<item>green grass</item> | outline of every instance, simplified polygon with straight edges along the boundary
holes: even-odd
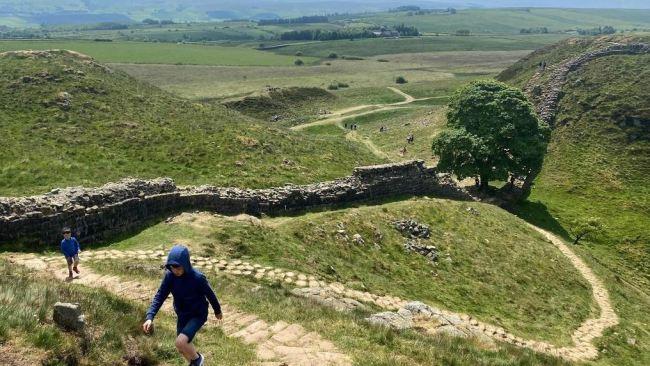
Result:
[[[454,33],[458,30],[463,29],[469,30],[473,33],[503,33],[518,34],[522,28],[530,28],[547,27],[550,32],[559,32],[581,28],[588,29],[608,25],[613,26],[620,30],[637,28],[644,29],[650,29],[650,10],[616,9],[569,9],[547,8],[515,8],[511,9],[472,9],[458,10],[456,14],[432,14],[408,16],[406,12],[390,13],[377,13],[365,15],[361,15],[359,20],[379,24],[399,24],[403,23],[417,27],[420,32],[431,33]]]
[[[37,50],[60,49],[68,49],[89,55],[104,63],[168,64],[208,65],[249,66],[291,66],[297,57],[289,56],[281,56],[244,47],[229,47],[213,45],[202,45],[163,43],[131,42],[98,42],[78,40],[42,41],[34,41],[22,40],[20,41],[0,41],[0,52],[27,49]],[[304,56],[300,58],[306,63],[312,63],[316,59]]]
[[[382,56],[387,62],[377,62],[376,58],[357,61],[329,60],[330,65],[323,64],[306,67],[237,67],[116,64],[112,66],[127,72],[134,77],[186,98],[193,99],[213,99],[218,102],[236,100],[248,96],[264,95],[266,86],[281,87],[312,87],[325,88],[332,83],[343,82],[350,86],[331,91],[337,97],[327,103],[320,103],[296,110],[296,114],[302,114],[305,119],[317,119],[319,110],[334,110],[362,104],[382,104],[403,101],[402,97],[387,89],[388,86],[396,86],[394,79],[397,75],[404,75],[410,82],[399,87],[415,97],[424,97],[448,95],[461,85],[475,78],[496,74],[529,52],[527,51],[463,51],[457,52],[417,53]]]
[[[97,185],[129,176],[149,177],[170,176],[180,184],[205,184],[257,187],[282,185],[287,182],[300,183],[320,181],[348,175],[353,167],[381,161],[356,143],[325,137],[311,137],[263,124],[220,106],[191,103],[135,80],[120,71],[108,73],[77,58],[57,54],[49,58],[22,59],[10,56],[0,58],[0,105],[4,106],[0,124],[4,138],[0,144],[0,195],[19,195],[44,192],[55,186]],[[72,102],[68,111],[56,104],[57,94],[68,92]],[[25,83],[21,81],[24,76],[33,77],[35,81]],[[282,164],[287,158],[293,161],[293,165]]]
[[[293,45],[272,50],[272,52],[285,55],[294,55],[296,51],[301,51],[306,56],[320,57],[325,58],[331,53],[347,56],[370,57],[380,55],[448,51],[510,51],[535,49],[558,41],[568,36],[564,35],[528,35],[522,36],[518,35],[506,36],[471,36],[465,37],[442,35],[440,36],[394,39],[360,39],[352,41],[348,40],[327,41],[300,45]]]
[[[433,138],[445,124],[445,108],[438,106],[425,106],[421,108],[409,108],[384,111],[346,119],[342,123],[355,124],[359,127],[348,138],[368,139],[379,149],[388,155],[391,160],[396,161],[415,159],[424,159],[427,165],[436,165],[432,160],[431,143]],[[411,132],[415,138],[413,144],[407,144],[406,138]],[[401,155],[400,150],[404,147],[408,148],[406,153]],[[378,131],[383,125],[387,130],[383,132]]]
[[[255,262],[317,275],[332,281],[339,281],[353,288],[427,302],[455,311],[465,312],[485,321],[503,326],[518,335],[549,340],[565,344],[570,342],[570,335],[580,322],[593,313],[590,288],[564,256],[551,245],[513,216],[491,205],[440,200],[415,199],[375,206],[342,209],[329,212],[305,214],[297,217],[263,219],[261,225],[226,219],[187,219],[171,224],[162,223],[152,227],[128,241],[111,244],[109,248],[131,248],[156,247],[164,243],[165,247],[179,241],[191,247],[193,253],[218,257],[242,257]],[[423,257],[405,252],[402,246],[405,240],[391,225],[392,221],[411,217],[432,227],[431,243],[440,249],[440,259],[435,267]],[[366,245],[356,245],[337,236],[341,224],[349,237],[358,232],[364,239]],[[189,225],[199,234],[183,234]],[[470,206],[479,211],[477,217],[467,211]]]
[[[146,305],[124,300],[107,291],[67,285],[42,278],[36,278],[28,270],[15,266],[2,258],[0,265],[0,343],[10,342],[14,346],[19,346],[18,354],[26,352],[38,354],[42,365],[63,365],[122,364],[127,357],[139,356],[148,364],[162,363],[170,365],[182,365],[181,358],[176,352],[173,342],[175,338],[175,323],[171,316],[161,314],[157,317],[155,334],[150,337],[143,334],[140,328]],[[202,330],[197,340],[197,346],[209,349],[205,352],[210,358],[218,359],[227,364],[242,365],[251,362],[255,357],[253,349],[227,337],[219,329]],[[79,303],[86,318],[86,330],[84,334],[61,331],[52,321],[52,306],[57,301]]]
[[[602,356],[594,363],[600,365],[644,365],[650,362],[649,329],[644,309],[650,307],[650,273],[648,244],[650,240],[647,229],[650,224],[650,194],[647,178],[650,171],[650,150],[647,127],[620,126],[624,116],[639,116],[648,120],[650,56],[613,56],[597,59],[569,75],[556,120],[559,125],[554,129],[542,172],[537,178],[530,199],[515,209],[518,215],[540,226],[545,227],[571,240],[575,220],[591,217],[598,217],[604,224],[603,231],[584,240],[575,248],[605,282],[621,321],[620,325],[609,330],[597,341]],[[546,49],[523,60],[501,74],[501,78],[516,85],[523,85],[534,71],[536,61],[545,60],[551,65],[590,49],[601,47],[607,42],[618,38],[603,38],[580,42],[568,42]],[[633,40],[648,41],[646,37]]]

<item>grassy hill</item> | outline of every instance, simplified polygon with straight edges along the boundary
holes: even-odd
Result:
[[[1,142],[0,195],[15,195],[42,192],[55,186],[96,185],[128,176],[154,177],[170,176],[181,184],[213,184],[254,187],[281,185],[287,182],[302,183],[347,175],[354,166],[376,162],[376,158],[353,143],[326,137],[309,137],[258,123],[249,118],[220,106],[191,103],[136,80],[121,72],[109,69],[84,56],[63,51],[49,52],[10,53],[0,56],[0,86],[1,130],[4,137]]]
[[[600,342],[610,353],[601,363],[608,363],[618,356],[617,364],[626,359],[631,365],[648,363],[648,349],[640,339],[646,339],[649,330],[647,322],[637,313],[641,308],[649,306],[650,270],[650,236],[648,230],[650,223],[650,187],[647,181],[650,170],[650,141],[649,137],[650,103],[650,56],[611,56],[598,59],[571,73],[564,87],[554,130],[542,172],[537,178],[529,202],[518,207],[518,215],[571,238],[577,222],[594,216],[604,224],[603,231],[590,237],[578,249],[608,282],[623,319],[621,327]],[[610,42],[650,41],[650,37],[605,37],[580,40],[569,40],[533,53],[502,73],[499,78],[521,87],[535,71],[540,61],[545,60],[550,68],[563,60],[606,45]]]

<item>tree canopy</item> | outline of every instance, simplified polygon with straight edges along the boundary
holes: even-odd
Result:
[[[541,167],[550,135],[550,127],[538,118],[531,104],[522,92],[503,83],[489,80],[474,82],[456,92],[449,104],[447,128],[433,140],[433,152],[440,157],[438,170],[454,173],[461,179],[474,176],[480,178],[482,188],[486,188],[489,180],[506,180],[511,177],[523,179],[537,172]]]

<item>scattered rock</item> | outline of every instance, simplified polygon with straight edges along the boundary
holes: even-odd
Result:
[[[57,302],[54,304],[53,317],[54,322],[59,326],[67,330],[78,331],[83,331],[85,324],[85,318],[81,311],[79,304]]]
[[[352,238],[353,242],[359,245],[363,245],[365,242],[361,235],[357,233],[358,234],[354,234]]]
[[[631,338],[627,338],[627,343],[632,346],[635,346],[637,341],[636,338],[635,338],[629,337]]]
[[[432,262],[436,262],[438,259],[438,250],[436,246],[430,245],[425,245],[421,244],[418,240],[407,240],[404,245],[405,250],[408,252],[415,252],[424,256]]]
[[[59,92],[56,97],[55,100],[56,105],[63,110],[69,110],[71,107],[71,102],[72,98],[70,94],[66,92]]]
[[[290,292],[296,296],[308,298],[316,302],[321,305],[333,308],[338,311],[350,311],[357,309],[365,310],[366,306],[356,300],[345,297],[329,288],[313,287],[307,288],[295,288]]]
[[[429,226],[424,224],[420,224],[411,218],[407,220],[400,220],[393,222],[393,226],[403,235],[410,238],[419,238],[428,239],[430,236],[430,231]]]

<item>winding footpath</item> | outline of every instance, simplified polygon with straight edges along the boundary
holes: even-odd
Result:
[[[395,109],[405,108],[407,105],[417,101],[427,100],[441,97],[434,97],[416,98],[394,87],[386,87],[390,90],[405,98],[403,101],[386,104],[367,104],[350,107],[335,111],[327,118],[294,126],[289,129],[294,130],[300,130],[316,126],[335,124],[340,126],[340,124],[343,120]]]
[[[444,333],[460,336],[495,340],[573,361],[582,361],[596,358],[599,352],[592,342],[603,334],[604,330],[618,324],[618,318],[612,306],[606,288],[586,264],[558,237],[540,228],[530,225],[563,253],[592,287],[592,296],[600,311],[597,317],[585,320],[572,334],[573,345],[561,347],[542,341],[523,339],[500,327],[479,321],[470,315],[443,310],[418,302],[409,301],[388,295],[380,295],[348,288],[337,282],[329,283],[315,276],[234,259],[229,260],[198,256],[193,256],[193,265],[205,272],[247,277],[265,283],[275,283],[292,288],[292,294],[310,299],[321,305],[328,306],[340,311],[348,311],[358,308],[376,307],[388,311],[377,315],[403,317],[410,324],[401,329],[415,327],[433,334]],[[322,339],[317,332],[308,332],[300,325],[281,322],[270,324],[254,315],[244,313],[226,305],[224,312],[227,316],[223,326],[225,333],[257,347],[257,357],[270,365],[285,362],[290,365],[349,365],[353,362],[329,341]],[[97,275],[84,266],[84,274],[72,281],[77,284],[106,289],[118,295],[134,300],[149,302],[156,289],[148,287],[136,281],[124,281],[116,276]],[[59,257],[50,257],[27,254],[12,254],[8,256],[12,262],[52,275],[56,279],[64,281],[68,271]],[[115,249],[83,252],[84,261],[126,260],[134,258],[140,261],[153,260],[159,262],[165,258],[165,252],[157,250],[119,251]],[[166,311],[171,311],[168,301]],[[209,324],[214,326],[216,321]]]
[[[271,324],[253,314],[246,313],[223,303],[224,321],[218,321],[211,317],[205,325],[209,327],[221,326],[227,336],[238,338],[243,342],[255,346],[259,365],[268,366],[280,366],[284,365],[299,366],[352,366],[352,360],[343,353],[331,342],[322,338],[317,332],[309,332],[298,324],[291,324],[281,321]],[[145,303],[149,303],[157,289],[134,280],[126,281],[117,276],[97,274],[84,265],[82,275],[75,277],[71,283],[107,290],[121,297]],[[67,282],[67,267],[61,263],[60,258],[29,255],[9,255],[10,261],[46,275],[56,280]],[[84,259],[97,258],[120,258],[134,253],[112,251],[108,255],[103,252],[83,252]],[[169,313],[173,312],[171,301],[165,301],[162,311]],[[148,253],[155,258],[161,258],[155,253]],[[139,254],[140,259],[150,257]]]

